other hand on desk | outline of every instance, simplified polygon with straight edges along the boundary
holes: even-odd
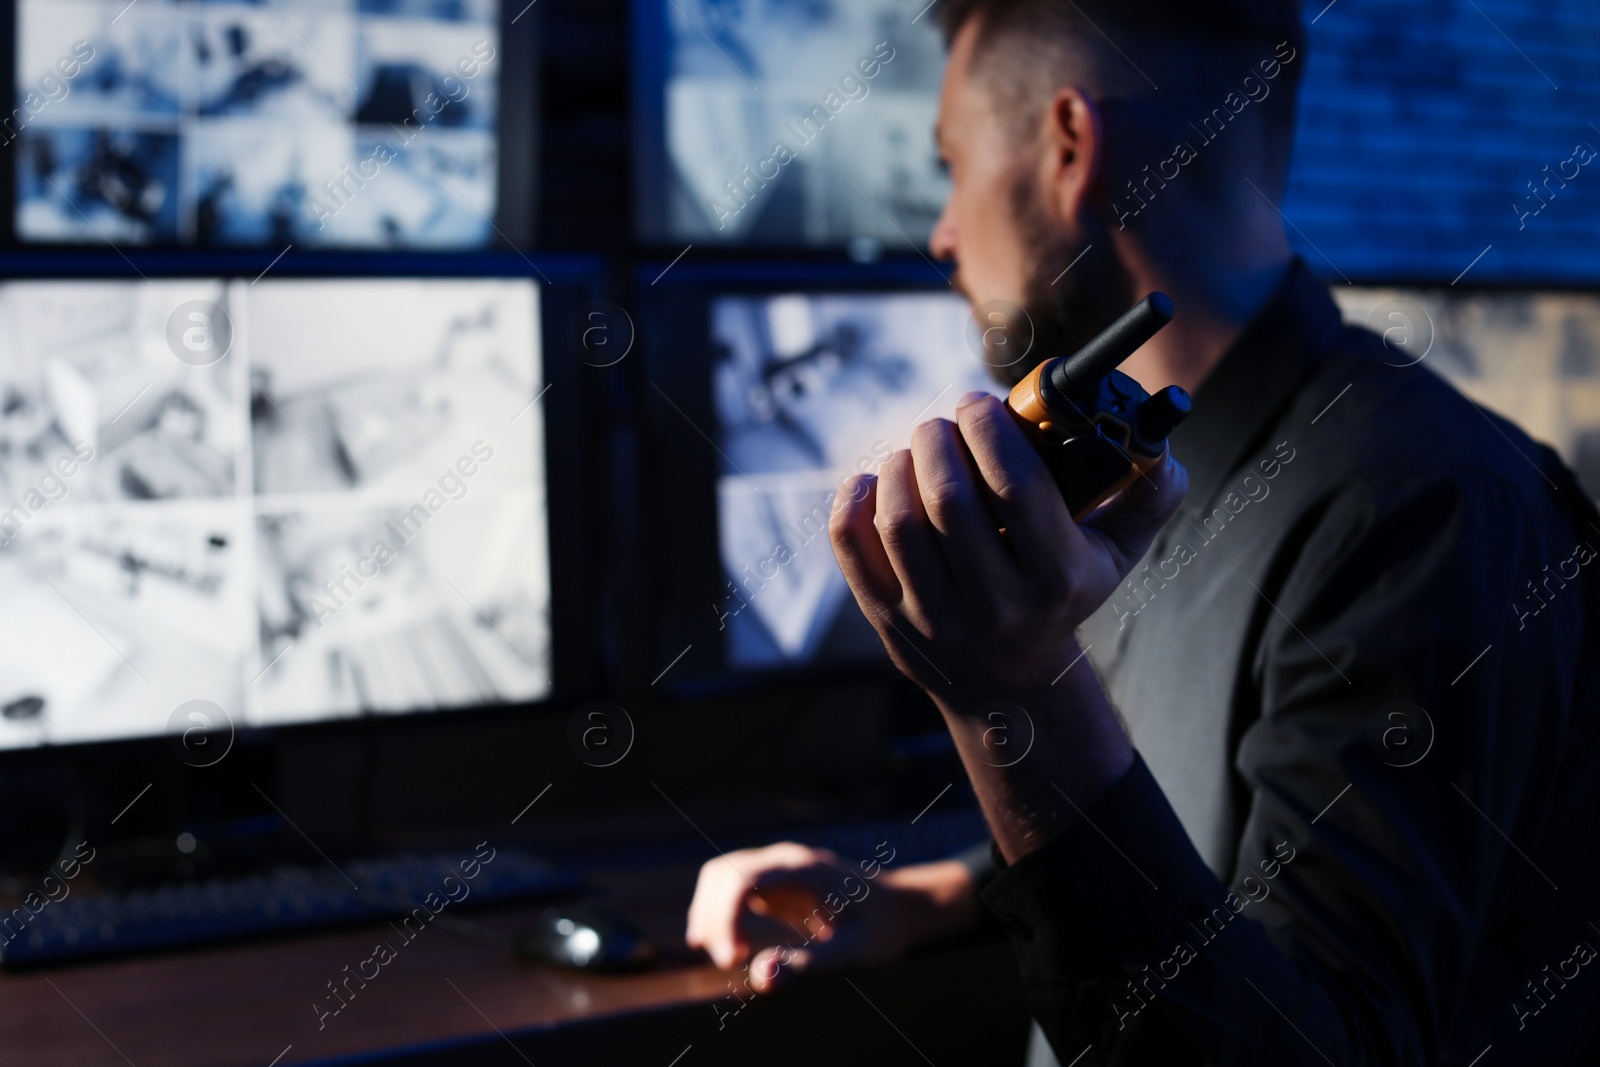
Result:
[[[873,863],[874,875],[826,850],[787,842],[756,849],[737,851],[707,862],[701,869],[688,916],[686,940],[691,947],[704,949],[719,968],[733,970],[747,966],[749,987],[764,993],[793,977],[811,971],[879,964],[892,961],[917,944],[969,927],[976,918],[977,897],[970,870],[962,862],[950,861],[893,869]]]

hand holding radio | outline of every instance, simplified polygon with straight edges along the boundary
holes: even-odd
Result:
[[[1024,703],[1067,691],[1050,685],[1072,661],[1071,644],[1076,628],[1117,589],[1183,499],[1187,476],[1166,450],[1145,476],[1079,522],[1073,520],[1056,478],[1015,416],[996,396],[978,394],[963,400],[954,423],[938,418],[918,426],[910,449],[892,454],[877,474],[848,484],[836,499],[830,523],[833,546],[851,590],[900,669],[924,687],[948,711],[969,715],[985,702],[1003,698]]]

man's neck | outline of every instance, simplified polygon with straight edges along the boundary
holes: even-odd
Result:
[[[1152,391],[1175,383],[1193,394],[1251,322],[1271,300],[1281,286],[1293,259],[1286,245],[1253,263],[1155,263],[1134,251],[1124,259],[1138,296],[1157,289],[1172,297],[1177,311],[1176,319],[1123,365],[1122,369]]]

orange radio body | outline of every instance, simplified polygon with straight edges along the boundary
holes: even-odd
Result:
[[[1076,354],[1047,360],[1031,371],[1011,392],[1006,404],[1045,459],[1075,519],[1081,519],[1136,480],[1162,459],[1168,436],[1192,410],[1188,393],[1174,385],[1152,395],[1117,367],[1166,325],[1175,314],[1171,300],[1163,294],[1154,292]]]

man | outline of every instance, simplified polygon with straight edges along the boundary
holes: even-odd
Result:
[[[1305,41],[1294,0],[1185,5],[1157,0],[948,0],[944,12],[952,43],[938,130],[954,186],[932,247],[959,264],[961,289],[976,303],[1003,301],[1028,309],[1045,355],[1070,351],[1150,290],[1170,293],[1179,317],[1124,368],[1151,389],[1177,382],[1195,393],[1195,414],[1172,438],[1172,457],[1094,515],[1074,524],[1039,458],[997,400],[974,396],[840,496],[831,531],[842,569],[898,667],[927,690],[951,731],[994,835],[997,873],[958,861],[883,873],[876,892],[804,947],[777,921],[792,900],[833,890],[845,872],[834,856],[788,844],[707,863],[689,915],[689,939],[725,968],[748,963],[758,989],[814,969],[876,962],[975,919],[978,893],[1011,934],[1035,1016],[1060,1062],[1078,1064],[1474,1064],[1595,1062],[1600,1050],[1596,848],[1592,825],[1600,810],[1600,641],[1600,520],[1557,457],[1367,332],[1345,328],[1327,291],[1290,252],[1279,213]],[[996,758],[995,724],[1034,737],[1026,758]]]

